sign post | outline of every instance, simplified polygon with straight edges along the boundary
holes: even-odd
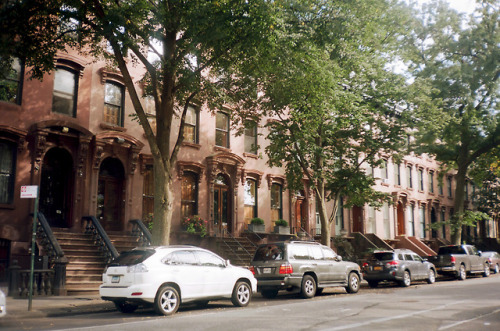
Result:
[[[32,311],[33,284],[34,274],[35,251],[36,247],[35,244],[36,240],[37,224],[37,219],[39,196],[38,186],[21,186],[21,198],[34,198],[35,200],[32,236],[31,259],[30,271],[29,288],[29,296],[28,311]]]

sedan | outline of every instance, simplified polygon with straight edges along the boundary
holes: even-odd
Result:
[[[488,258],[488,262],[490,266],[491,271],[496,274],[500,272],[500,255],[498,252],[492,251],[486,251],[488,252],[483,252],[482,251],[481,256],[486,257]]]
[[[235,266],[210,251],[201,248],[190,246],[162,246],[158,247],[137,248],[133,250],[124,252],[109,264],[103,275],[103,283],[100,287],[100,295],[103,300],[112,301],[118,310],[125,313],[132,313],[140,306],[153,306],[156,312],[161,315],[170,315],[176,312],[181,304],[192,302],[204,305],[213,300],[230,299],[235,306],[243,307],[248,305],[253,294],[256,290],[257,282],[252,273],[247,269]]]
[[[0,317],[2,317],[6,315],[6,298],[1,289],[0,291]]]

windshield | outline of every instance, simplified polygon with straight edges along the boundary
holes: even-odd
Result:
[[[284,256],[284,247],[283,245],[275,244],[268,244],[270,245],[265,245],[258,248],[256,252],[253,260],[256,261],[282,260]]]
[[[131,251],[127,251],[120,254],[116,259],[112,260],[109,266],[130,266],[135,265],[141,263],[156,252],[153,250],[133,250]]]

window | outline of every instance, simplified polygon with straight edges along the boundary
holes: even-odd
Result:
[[[446,221],[446,216],[445,209],[441,209],[441,222],[443,223],[442,228],[442,238],[446,238],[446,227],[444,222]]]
[[[367,229],[367,233],[376,233],[376,212],[375,207],[371,206],[368,206],[368,216]]]
[[[394,167],[394,176],[395,184],[397,185],[401,185],[401,179],[400,164],[395,164]]]
[[[442,180],[440,180],[438,184],[438,187],[439,195],[444,195],[444,192]]]
[[[244,144],[245,144],[244,148],[244,152],[247,153],[253,154],[257,154],[257,126],[255,122],[251,122],[253,123],[248,123],[245,129],[244,134]]]
[[[257,217],[257,188],[256,181],[252,179],[247,179],[245,183],[244,190],[244,215],[245,221],[249,224],[251,219]]]
[[[382,179],[384,183],[387,182],[388,176],[387,160],[383,160],[381,165],[380,168],[380,174]]]
[[[419,210],[420,228],[420,236],[421,238],[425,238],[425,206],[421,206]]]
[[[342,229],[344,229],[344,224],[343,205],[343,198],[340,198],[338,202],[338,207],[335,218],[336,220],[336,224],[337,228]]]
[[[390,239],[390,215],[389,204],[386,202],[384,202],[383,207],[383,214],[384,230],[384,234],[386,239]]]
[[[279,184],[273,183],[271,187],[271,221],[275,221],[283,218],[282,211],[282,186]]]
[[[147,165],[146,170],[144,174],[143,187],[142,218],[143,222],[148,223],[152,222],[154,213],[154,182],[153,165]]]
[[[198,112],[194,107],[190,106],[189,105],[186,114],[183,132],[184,136],[184,141],[187,142],[195,144],[199,143],[198,142],[198,123],[199,121]]]
[[[185,172],[182,177],[181,190],[181,217],[189,217],[198,214],[197,208],[198,186],[198,178],[196,174],[191,172]]]
[[[4,68],[0,68],[0,101],[5,101],[13,103],[20,104],[21,102],[21,98],[23,71],[23,66],[18,58],[13,58],[10,67]]]
[[[452,198],[452,177],[447,177],[447,185],[448,197]]]
[[[415,205],[413,204],[411,204],[409,210],[410,215],[409,216],[409,231],[410,231],[409,235],[411,236],[415,236]]]
[[[223,260],[215,255],[205,251],[194,251],[195,256],[196,256],[198,261],[201,266],[214,267],[224,267],[225,265],[224,260]]]
[[[413,184],[412,171],[412,166],[410,165],[411,166],[407,166],[407,188],[413,188]]]
[[[104,116],[103,121],[106,123],[118,126],[123,126],[124,102],[124,90],[123,86],[110,82],[106,82],[105,85],[104,108]]]
[[[14,188],[16,155],[17,150],[15,144],[8,142],[4,141],[0,141],[0,204],[11,204],[13,201]]]
[[[431,171],[429,173],[429,191],[430,193],[434,193],[434,173],[435,172]]]
[[[53,112],[64,114],[69,116],[76,117],[77,94],[78,80],[78,76],[77,72],[70,70],[64,68],[58,67],[55,72],[53,96],[53,101],[52,108]]]
[[[316,200],[316,220],[315,235],[321,235],[321,222],[319,210],[320,210],[320,205],[318,197]]]
[[[216,145],[221,147],[228,148],[229,148],[229,116],[226,114],[222,112],[218,112],[216,115]]]
[[[420,191],[424,191],[424,173],[423,169],[418,169],[418,173],[419,189]]]

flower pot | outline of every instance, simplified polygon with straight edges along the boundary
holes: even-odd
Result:
[[[274,229],[274,233],[281,234],[290,234],[290,229],[289,227],[281,226],[275,226]]]
[[[261,233],[265,232],[265,224],[249,224],[248,227],[248,231],[251,232],[259,232]]]

